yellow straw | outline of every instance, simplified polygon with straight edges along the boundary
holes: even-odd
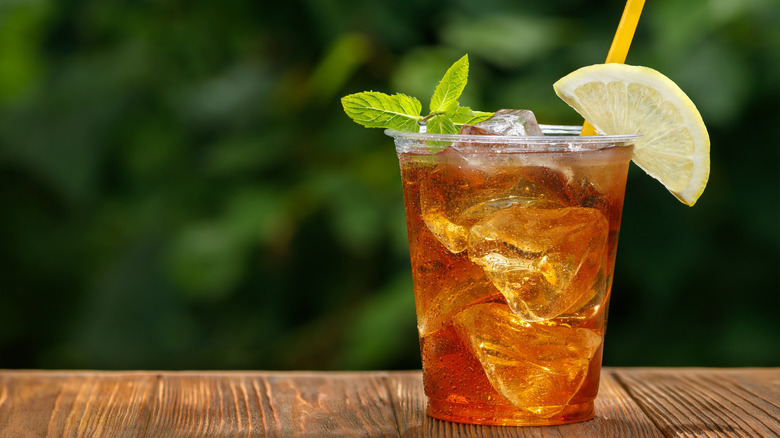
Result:
[[[627,0],[627,2],[606,59],[606,63],[624,63],[638,23],[639,19],[645,0]],[[596,132],[592,125],[586,121],[583,126],[581,135],[596,135]]]

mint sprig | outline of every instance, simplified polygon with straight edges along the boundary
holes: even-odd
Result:
[[[425,132],[451,134],[458,133],[463,124],[474,124],[489,118],[494,113],[475,111],[459,104],[458,99],[464,90],[468,77],[468,55],[465,55],[450,67],[435,89],[430,102],[430,114],[421,116],[422,106],[416,98],[401,94],[388,95],[384,93],[372,91],[357,93],[346,96],[341,99],[345,112],[353,121],[366,127],[391,129],[407,132],[419,132],[421,124],[426,127]]]

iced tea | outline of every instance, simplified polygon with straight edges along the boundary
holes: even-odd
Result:
[[[567,137],[443,136],[389,132],[395,139],[401,169],[424,378],[424,389],[428,399],[427,413],[432,417],[459,422],[501,425],[551,425],[587,420],[594,415],[593,402],[597,394],[605,324],[628,165],[632,152],[631,137]]]

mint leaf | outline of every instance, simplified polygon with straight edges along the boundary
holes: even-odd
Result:
[[[455,125],[451,119],[442,115],[438,115],[431,118],[427,123],[427,133],[451,134],[455,134],[459,132],[459,128],[455,126]]]
[[[380,128],[388,128],[408,132],[420,132],[420,124],[427,126],[424,132],[450,134],[458,133],[463,124],[475,124],[492,116],[493,113],[476,111],[469,108],[460,106],[457,99],[461,96],[467,82],[469,66],[468,55],[464,55],[449,68],[437,86],[431,99],[430,108],[431,112],[426,117],[421,116],[421,103],[415,98],[401,94],[390,95],[371,91],[348,95],[341,99],[342,105],[348,116],[357,123],[367,127]]]
[[[492,112],[474,111],[474,118],[473,118],[468,122],[466,123],[473,125],[489,119],[490,118],[495,114]]]
[[[458,108],[458,104],[457,100],[462,93],[467,82],[469,66],[468,59],[468,55],[464,55],[449,68],[442,79],[437,86],[431,99],[430,106],[431,113],[436,113],[445,114],[449,116]]]
[[[403,94],[388,95],[384,93],[370,91],[348,95],[341,99],[342,105],[347,115],[355,122],[367,127],[386,128],[409,132],[417,132],[419,128],[418,121],[422,119],[420,114],[422,106],[417,99]]]
[[[455,113],[452,117],[452,121],[458,128],[464,124],[473,125],[485,120],[491,117],[494,113],[488,112],[474,111],[468,107],[458,107]]]

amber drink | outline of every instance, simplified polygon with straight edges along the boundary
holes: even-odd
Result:
[[[574,135],[518,136],[488,135],[481,129],[466,130],[480,135],[441,135],[386,131],[394,138],[401,168],[427,408],[429,416],[449,421],[497,425],[553,425],[592,419],[598,387],[604,334],[628,166],[632,152],[632,136],[581,137]],[[572,128],[546,127],[561,133],[571,132]]]

